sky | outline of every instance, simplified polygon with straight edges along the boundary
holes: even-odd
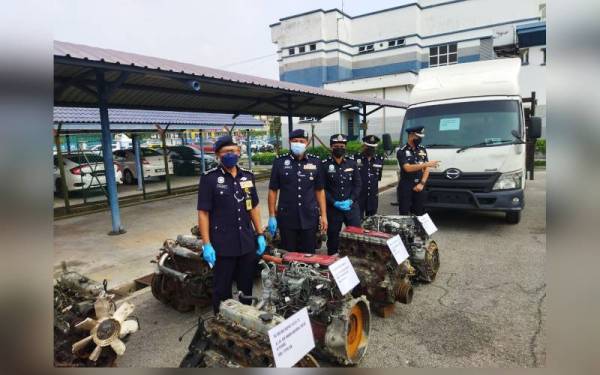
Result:
[[[278,69],[275,43],[271,42],[270,24],[277,22],[280,18],[316,9],[343,8],[345,13],[352,16],[413,2],[409,0],[320,0],[221,0],[217,1],[193,0],[104,0],[100,1],[54,0],[54,39],[64,41],[143,54],[269,78],[278,79]]]

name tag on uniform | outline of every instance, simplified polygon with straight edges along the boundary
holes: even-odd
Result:
[[[354,170],[354,168],[347,168],[343,171],[346,172],[350,172]]]
[[[317,168],[315,164],[310,163],[305,165],[304,164],[304,169],[307,170],[316,170],[316,168]]]
[[[373,167],[377,168],[381,168],[383,166],[380,164],[373,164]]]
[[[406,150],[405,153],[406,156],[411,156],[411,152],[408,150]]]
[[[252,181],[248,181],[250,180],[246,181],[241,181],[240,183],[240,187],[244,189],[253,187],[253,185]]]

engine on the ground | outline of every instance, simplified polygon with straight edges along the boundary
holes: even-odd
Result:
[[[393,236],[386,233],[368,230],[357,227],[347,227],[340,234],[339,257],[348,256],[358,276],[360,283],[353,291],[353,295],[365,294],[379,315],[386,316],[389,309],[393,309],[393,305],[396,301],[406,304],[412,303],[413,289],[409,278],[414,271],[409,262],[405,261],[398,265],[386,242]]]
[[[200,317],[197,330],[188,348],[188,352],[181,362],[180,367],[186,368],[201,367],[218,368],[263,367],[274,367],[274,361],[267,332],[285,319],[282,316],[260,310],[255,306],[245,305],[234,299],[229,299],[221,303],[219,313],[215,316]],[[297,363],[295,367],[319,367],[317,362],[311,355],[307,355]]]
[[[197,227],[192,227],[192,235],[178,235],[176,240],[166,240],[163,244],[156,259],[157,267],[151,283],[151,289],[155,298],[181,312],[191,311],[196,307],[204,307],[211,304],[212,292],[212,282],[213,272],[202,257],[202,241],[197,235]]]
[[[114,367],[117,356],[123,355],[126,349],[125,344],[130,334],[135,332],[140,328],[137,319],[128,316],[133,312],[134,306],[127,302],[123,302],[118,308],[113,300],[115,296],[107,293],[106,282],[102,285],[78,273],[64,270],[54,282],[54,367]]]
[[[439,253],[437,243],[429,237],[415,215],[375,215],[366,218],[362,223],[362,227],[369,230],[379,231],[400,236],[409,254],[409,261],[416,271],[413,278],[419,281],[428,283],[434,281],[440,265]]]
[[[367,298],[363,296],[353,297],[349,294],[342,296],[327,266],[339,259],[334,256],[274,251],[272,255],[263,256],[261,276],[262,284],[262,294],[256,306],[262,310],[288,317],[303,308],[307,307],[316,344],[316,355],[344,365],[355,365],[363,358],[368,345],[370,330],[370,307]]]

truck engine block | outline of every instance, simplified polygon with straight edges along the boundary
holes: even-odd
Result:
[[[202,241],[197,235],[179,235],[176,240],[166,240],[160,250],[156,259],[157,267],[151,283],[152,292],[155,298],[181,312],[187,312],[192,310],[196,307],[205,307],[211,304],[213,281],[212,283],[213,272],[202,257]],[[194,226],[191,233],[198,232]]]
[[[350,295],[342,296],[334,280],[327,267],[339,259],[335,256],[308,254],[292,252],[274,251],[274,255],[263,255],[261,276],[262,284],[262,295],[256,306],[262,310],[288,317],[303,308],[307,307],[315,340],[317,356],[344,365],[356,365],[366,353],[370,331],[370,303],[364,295],[355,298]]]
[[[200,318],[198,328],[188,348],[188,352],[181,362],[179,367],[188,368],[195,367],[224,368],[257,367],[274,367],[274,361],[267,332],[285,319],[281,316],[263,311],[254,306],[245,305],[232,299],[221,302],[219,313],[215,316]],[[307,355],[297,363],[295,367],[318,367],[318,363],[311,355]]]
[[[414,267],[416,271],[412,278],[422,282],[429,283],[434,281],[440,266],[440,260],[438,247],[435,241],[431,240],[415,215],[375,215],[366,218],[361,225],[365,229],[384,232],[393,235],[400,235],[401,238],[409,254],[410,263]]]
[[[412,303],[413,291],[410,276],[415,272],[409,262],[397,263],[387,245],[387,240],[393,236],[382,232],[366,230],[358,227],[347,227],[340,234],[339,257],[348,256],[358,276],[360,283],[353,291],[353,295],[365,294],[379,315],[386,316],[396,301],[406,304]]]

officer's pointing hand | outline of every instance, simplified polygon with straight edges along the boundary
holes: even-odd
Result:
[[[268,222],[268,229],[271,235],[271,236],[275,236],[275,235],[277,228],[277,221],[275,217],[274,216],[270,216]]]
[[[441,161],[435,160],[431,160],[433,161],[429,161],[426,163],[426,167],[437,168],[439,166],[440,162]]]
[[[216,261],[216,256],[215,251],[213,247],[210,243],[205,243],[203,246],[203,259],[213,267]]]
[[[258,247],[257,251],[257,255],[260,256],[263,254],[266,248],[266,241],[264,235],[260,234],[262,235],[258,235],[257,240]]]

